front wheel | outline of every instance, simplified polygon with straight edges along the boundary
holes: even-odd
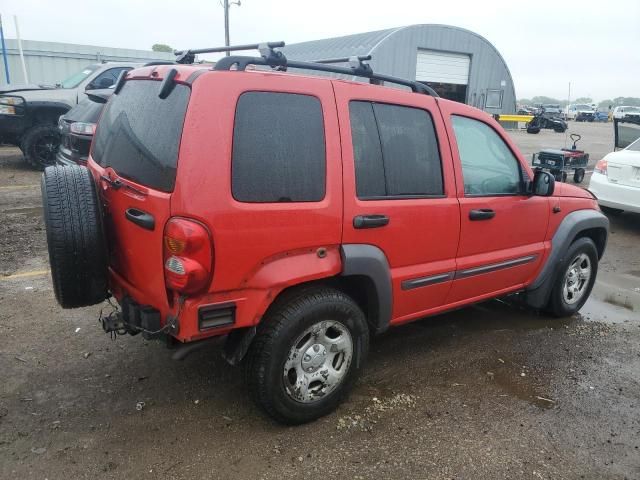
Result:
[[[39,170],[43,170],[44,168],[55,164],[56,155],[60,142],[60,134],[56,126],[47,124],[37,125],[26,132],[21,142],[21,149],[27,162],[33,167]]]
[[[595,282],[598,266],[598,254],[594,242],[589,238],[584,237],[578,239],[571,244],[554,282],[549,300],[548,311],[557,317],[565,317],[577,313],[587,300]]]
[[[287,424],[300,424],[314,420],[333,411],[350,390],[363,367],[368,350],[369,335],[365,315],[351,298],[340,291],[328,288],[315,288],[303,290],[280,300],[265,317],[250,349],[246,366],[246,377],[249,393],[255,403],[276,421]]]
[[[585,169],[581,168],[579,168],[575,170],[573,179],[575,183],[580,183],[583,181],[585,174]]]

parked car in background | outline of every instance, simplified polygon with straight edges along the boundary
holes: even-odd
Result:
[[[122,71],[127,71],[143,64],[127,62],[111,62],[89,65],[82,70],[56,85],[8,85],[0,88],[0,142],[18,146],[22,151],[27,162],[34,167],[40,169],[55,163],[60,137],[57,123],[60,117],[85,98],[87,92],[112,87]]]
[[[211,69],[187,65],[145,67],[123,76],[100,119],[87,166],[47,167],[41,184],[54,294],[65,309],[97,304],[112,296],[122,307],[101,317],[104,330],[112,335],[130,333],[161,339],[183,356],[212,338],[225,335],[224,356],[232,365],[244,361],[249,394],[262,409],[278,421],[295,424],[309,421],[333,411],[352,387],[364,367],[370,335],[430,315],[517,292],[529,306],[562,318],[578,312],[591,293],[608,234],[608,222],[589,191],[557,182],[548,172],[532,170],[507,133],[484,111],[438,97],[435,91],[417,82],[374,74],[366,63],[352,68],[293,61],[261,44],[261,57],[225,56]],[[404,85],[412,91],[350,81],[277,72],[245,72],[247,64],[297,69],[313,68]]]
[[[562,111],[560,105],[554,104],[544,104],[546,105],[542,105],[542,111],[549,116],[553,117],[562,115]]]
[[[55,162],[60,165],[86,165],[89,152],[98,119],[108,99],[113,94],[113,89],[93,90],[86,99],[80,102],[68,112],[60,117],[58,127],[61,137],[60,143]]]
[[[629,115],[640,115],[640,107],[634,106],[616,106],[613,111],[613,118],[621,119]]]
[[[593,121],[598,122],[608,122],[609,118],[609,116],[607,112],[600,111],[596,111],[594,115],[594,117]]]
[[[597,163],[590,181],[589,190],[597,196],[599,204],[604,211],[610,213],[618,213],[625,211],[640,213],[640,138],[621,150],[610,153]]]
[[[572,104],[565,107],[564,112],[565,117],[567,120],[584,121],[593,121],[595,117],[596,110],[593,106],[586,104]]]

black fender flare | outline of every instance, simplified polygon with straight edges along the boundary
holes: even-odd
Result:
[[[367,296],[369,304],[368,313],[368,321],[374,333],[382,333],[388,329],[392,314],[393,302],[393,291],[389,264],[385,254],[381,249],[375,246],[366,244],[342,244],[341,249],[343,268],[340,277],[356,276],[365,278],[371,290]]]
[[[44,122],[37,122],[37,119],[41,117],[43,113],[47,116],[51,116],[54,124],[57,124],[58,117],[68,112],[73,107],[65,102],[49,101],[26,101],[26,113],[31,122],[32,126]]]
[[[527,305],[536,308],[543,308],[547,304],[552,286],[560,266],[565,260],[565,254],[573,241],[583,231],[594,229],[605,230],[604,243],[599,250],[599,256],[601,257],[606,247],[609,229],[609,219],[599,211],[589,209],[587,210],[579,210],[569,213],[561,222],[553,236],[551,243],[551,252],[544,266],[536,278],[525,290]]]

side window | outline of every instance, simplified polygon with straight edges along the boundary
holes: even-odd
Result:
[[[115,84],[120,74],[123,70],[127,71],[133,69],[130,67],[117,67],[105,71],[98,75],[91,83],[91,89],[98,89],[109,88]]]
[[[441,163],[436,134],[430,114],[422,109],[386,104],[357,101],[351,101],[350,106],[350,113],[355,166],[357,196],[362,199],[384,197],[440,196],[444,194]]]
[[[322,200],[325,195],[326,162],[324,127],[321,104],[317,98],[307,95],[266,92],[248,92],[241,95],[237,104],[233,140],[232,167],[232,194],[237,201],[262,203],[273,202],[312,202]]]
[[[464,190],[466,195],[491,195],[516,194],[520,193],[521,177],[521,171],[519,162],[509,148],[495,131],[485,123],[472,119],[460,116],[452,116],[452,122],[461,161],[464,180]]]

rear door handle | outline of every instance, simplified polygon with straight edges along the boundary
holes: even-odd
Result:
[[[487,220],[492,219],[495,215],[495,211],[491,209],[485,208],[483,209],[477,209],[469,211],[469,219],[473,221],[483,220]]]
[[[378,214],[371,215],[358,215],[353,218],[353,226],[355,229],[359,229],[376,228],[385,226],[389,223],[389,219],[386,215]]]
[[[125,212],[126,219],[133,223],[145,229],[153,231],[155,227],[155,221],[154,217],[150,214],[141,210],[134,208],[128,208]]]

